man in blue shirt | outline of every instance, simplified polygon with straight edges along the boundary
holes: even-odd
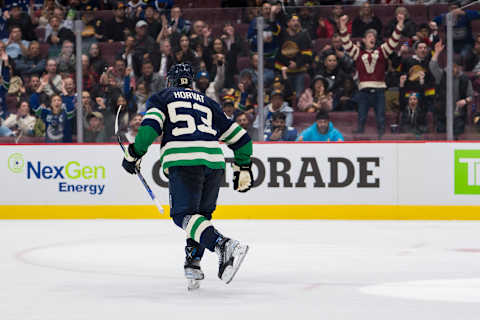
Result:
[[[324,111],[319,111],[316,116],[316,121],[309,127],[302,132],[296,141],[322,141],[333,142],[344,141],[342,134],[336,129],[330,121],[329,118],[328,112]]]
[[[286,115],[282,112],[277,112],[272,115],[272,128],[265,130],[265,141],[295,141],[297,138],[297,131],[295,128],[286,126]]]

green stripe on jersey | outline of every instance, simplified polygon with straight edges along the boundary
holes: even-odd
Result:
[[[200,224],[206,220],[206,218],[202,216],[201,216],[197,218],[192,227],[190,232],[190,236],[192,239],[196,239],[195,234],[195,233],[200,225]]]
[[[159,117],[162,121],[163,123],[164,119],[164,118],[162,114],[158,112],[147,112],[146,115],[155,115]]]
[[[224,141],[226,142],[224,143],[229,143],[230,140],[242,130],[243,130],[243,128],[239,126],[238,127],[234,129],[232,133],[226,137]]]
[[[168,155],[175,154],[180,154],[200,152],[210,154],[219,154],[223,155],[221,148],[216,148],[196,147],[178,147],[176,148],[171,148],[167,149],[163,152],[160,160],[163,161],[164,157]]]

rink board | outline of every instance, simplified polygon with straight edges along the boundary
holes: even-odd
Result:
[[[255,180],[254,188],[250,192],[242,194],[232,190],[232,170],[228,164],[214,217],[221,219],[451,219],[480,220],[480,143],[440,143],[436,142],[402,143],[348,143],[258,143],[254,145],[253,169]],[[152,219],[168,217],[168,199],[167,180],[160,169],[158,145],[152,145],[142,162],[142,172],[167,212],[163,216],[158,213],[137,177],[126,174],[120,166],[122,155],[117,144],[93,145],[0,145],[2,188],[0,195],[0,219],[72,219],[113,218]],[[232,162],[232,152],[223,145],[227,162]]]

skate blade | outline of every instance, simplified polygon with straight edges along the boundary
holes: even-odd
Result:
[[[200,282],[199,280],[189,279],[187,281],[187,289],[188,291],[192,291],[196,290],[200,288]]]
[[[239,269],[249,249],[249,245],[245,245],[245,246],[241,248],[237,258],[233,266],[230,266],[225,269],[223,274],[222,276],[222,280],[227,284],[228,284],[232,281]]]

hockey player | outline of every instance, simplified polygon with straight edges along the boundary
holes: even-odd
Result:
[[[200,264],[205,248],[219,255],[219,278],[228,284],[236,274],[248,250],[248,246],[221,234],[211,223],[212,213],[215,209],[220,186],[224,173],[225,163],[219,141],[226,143],[234,151],[234,189],[240,192],[245,192],[249,190],[253,181],[251,167],[252,142],[246,131],[234,122],[227,119],[217,103],[203,94],[192,89],[193,79],[193,70],[189,64],[177,64],[172,67],[167,75],[168,87],[150,97],[147,102],[147,109],[134,143],[128,146],[122,165],[127,172],[133,174],[140,164],[141,158],[157,137],[163,133],[160,161],[165,174],[169,179],[169,187],[171,210],[170,214],[175,224],[186,231],[187,243],[185,248],[186,256],[184,268],[186,277],[189,282],[189,289],[199,288],[199,283],[204,277]]]

